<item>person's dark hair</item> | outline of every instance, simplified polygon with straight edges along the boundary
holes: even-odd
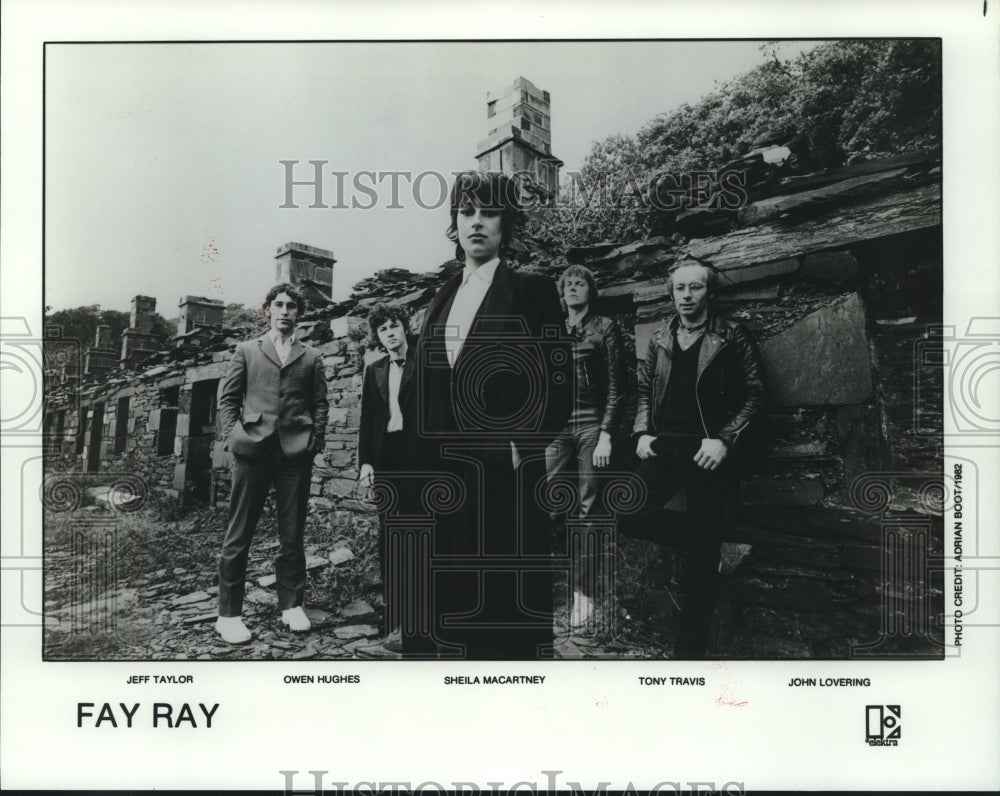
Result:
[[[302,294],[297,287],[289,283],[279,283],[271,288],[266,295],[262,305],[262,310],[266,310],[274,299],[281,293],[285,293],[291,298],[295,300],[298,308],[298,314],[300,318],[306,310],[306,303]]]
[[[404,328],[407,337],[409,337],[409,314],[404,308],[397,306],[391,306],[384,303],[378,303],[372,307],[367,320],[369,326],[371,342],[378,350],[385,352],[385,348],[381,343],[378,334],[378,327],[387,322],[395,320],[400,322]]]
[[[710,265],[688,257],[672,266],[668,271],[668,278],[667,285],[668,295],[673,296],[673,275],[679,268],[690,266],[699,266],[704,270],[706,283],[707,294],[707,298],[711,300],[715,298],[718,292],[720,283],[720,278],[718,270],[714,267]]]
[[[582,277],[586,282],[588,286],[588,303],[592,305],[598,296],[599,292],[595,277],[592,271],[583,265],[575,264],[569,266],[560,276],[557,282],[557,287],[560,301],[565,312],[566,308],[564,296],[565,283],[568,278],[573,277]]]
[[[504,174],[496,172],[467,171],[457,174],[450,193],[450,224],[446,231],[447,238],[456,243],[456,259],[463,262],[466,254],[458,242],[457,219],[459,209],[468,204],[474,204],[481,208],[495,210],[501,213],[501,254],[508,248],[522,220],[522,209],[519,199],[519,190],[517,182]]]

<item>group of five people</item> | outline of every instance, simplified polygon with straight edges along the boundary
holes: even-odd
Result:
[[[450,195],[449,236],[463,268],[439,290],[425,313],[418,337],[411,337],[403,310],[378,304],[369,317],[370,333],[387,355],[367,367],[363,377],[358,457],[360,487],[375,491],[382,516],[380,543],[387,646],[413,658],[534,659],[553,657],[553,588],[556,569],[567,571],[572,587],[570,627],[586,629],[602,606],[595,596],[609,550],[587,528],[606,527],[678,546],[687,560],[680,586],[682,602],[674,653],[679,658],[703,656],[717,592],[722,525],[720,496],[727,490],[747,429],[763,407],[764,389],[756,346],[745,329],[713,311],[719,278],[712,268],[693,261],[682,262],[669,273],[676,312],[652,338],[639,369],[633,443],[640,462],[631,478],[633,500],[609,509],[602,500],[617,430],[628,408],[629,380],[621,334],[614,321],[592,311],[598,292],[594,276],[583,266],[569,266],[557,281],[512,266],[505,255],[521,220],[516,183],[501,174],[469,172],[458,175]],[[310,629],[302,607],[305,578],[303,534],[313,455],[322,451],[328,407],[321,355],[294,338],[295,320],[304,303],[293,286],[277,285],[264,302],[272,328],[264,337],[238,344],[220,393],[221,432],[234,461],[230,516],[219,564],[219,634],[233,644],[251,636],[240,616],[248,550],[269,489],[274,484],[281,546],[275,565],[281,619],[293,632]],[[689,522],[675,523],[664,510],[664,503],[687,486]],[[565,514],[584,542],[553,556],[553,528],[565,545]],[[568,503],[556,495],[566,484],[573,485]]]

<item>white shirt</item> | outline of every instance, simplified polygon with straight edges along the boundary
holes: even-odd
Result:
[[[469,333],[473,321],[483,300],[491,285],[500,259],[494,259],[474,269],[466,265],[463,275],[463,280],[457,291],[446,322],[445,344],[450,365],[454,366],[462,346]]]
[[[387,432],[393,432],[403,430],[403,418],[399,402],[399,394],[404,367],[395,363],[397,362],[390,357],[388,377],[390,417],[386,427]]]
[[[285,365],[290,353],[291,348],[296,339],[294,333],[285,340],[283,340],[280,331],[273,329],[268,333],[278,355],[282,365]]]

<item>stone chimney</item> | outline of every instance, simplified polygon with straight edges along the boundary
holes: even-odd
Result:
[[[549,92],[541,90],[524,77],[518,77],[510,86],[487,94],[488,136],[477,144],[479,169],[484,172],[498,172],[510,175],[515,173],[530,178],[544,201],[551,200],[557,193],[559,182],[559,170],[564,163],[551,152],[551,100]]]
[[[132,300],[129,328],[123,332],[123,340],[120,360],[127,368],[135,368],[139,366],[152,354],[159,350],[159,343],[153,330],[156,301],[153,297],[137,295]]]
[[[178,336],[186,335],[197,328],[210,329],[214,331],[222,330],[223,324],[223,316],[225,305],[223,301],[188,295],[179,301],[179,315],[177,332]]]
[[[118,363],[119,357],[111,338],[111,326],[103,324],[99,324],[96,329],[94,345],[85,352],[85,374],[89,376],[100,376],[114,368]]]
[[[275,257],[276,262],[275,283],[287,282],[299,288],[307,302],[312,301],[321,306],[327,302],[332,301],[333,267],[336,262],[333,252],[299,243],[289,242],[278,248]]]
[[[99,349],[114,349],[111,339],[111,328],[109,325],[101,324],[97,326],[95,338],[94,348]]]

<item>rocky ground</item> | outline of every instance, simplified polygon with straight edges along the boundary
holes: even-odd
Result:
[[[235,660],[401,659],[383,647],[380,639],[381,598],[377,584],[364,574],[378,571],[371,560],[373,550],[342,538],[306,547],[310,589],[306,611],[313,625],[310,632],[294,635],[280,623],[272,562],[278,546],[272,530],[262,526],[250,554],[244,619],[254,636],[251,642],[233,647],[221,641],[214,630],[218,589],[214,579],[219,532],[205,531],[219,520],[209,511],[172,520],[150,515],[115,520],[110,532],[111,513],[99,505],[84,508],[78,517],[61,517],[62,526],[47,538],[45,585],[46,632],[45,657],[49,660]],[[610,640],[608,633],[591,636],[568,632],[564,607],[556,619],[556,657],[569,659],[662,657],[662,649]],[[93,521],[105,516],[105,524]]]

